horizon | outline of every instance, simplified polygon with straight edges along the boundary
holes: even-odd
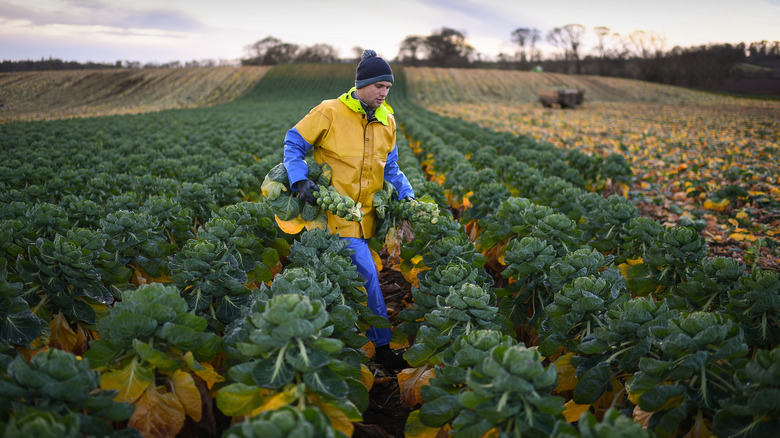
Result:
[[[243,57],[245,47],[270,35],[284,42],[308,47],[317,44],[328,44],[337,50],[340,59],[354,59],[354,48],[372,48],[385,59],[396,59],[403,38],[413,35],[426,36],[446,27],[463,32],[468,44],[485,59],[494,61],[500,54],[513,55],[518,47],[511,42],[511,31],[522,27],[539,29],[542,35],[539,47],[548,58],[554,50],[543,38],[552,28],[574,23],[586,27],[582,45],[584,56],[593,50],[593,27],[604,26],[624,37],[636,31],[643,31],[660,37],[665,52],[674,47],[692,47],[714,44],[738,44],[780,40],[780,0],[744,0],[738,5],[729,0],[659,0],[650,7],[644,1],[596,0],[586,3],[561,0],[538,4],[529,0],[519,0],[509,4],[502,0],[398,0],[388,7],[366,7],[365,3],[352,0],[289,0],[281,4],[248,3],[228,0],[217,5],[205,0],[168,0],[163,2],[147,0],[0,0],[0,59],[11,61],[45,59],[59,59],[78,62],[111,63],[127,60],[144,64],[212,60],[236,62]],[[365,32],[364,27],[378,30]]]

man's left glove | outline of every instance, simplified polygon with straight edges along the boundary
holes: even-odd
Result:
[[[317,184],[307,178],[299,181],[294,184],[294,188],[299,192],[299,198],[312,205],[317,205],[316,199],[312,194],[313,191],[319,191]]]
[[[402,201],[409,202],[415,199],[413,196],[408,196],[404,198],[403,197]]]

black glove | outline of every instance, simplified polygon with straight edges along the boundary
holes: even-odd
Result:
[[[415,199],[413,196],[408,196],[404,198],[403,197],[402,201],[409,202]]]
[[[294,188],[299,192],[299,198],[312,205],[317,205],[316,198],[312,195],[312,191],[319,191],[319,188],[316,183],[308,179],[304,179],[299,181],[294,184]]]

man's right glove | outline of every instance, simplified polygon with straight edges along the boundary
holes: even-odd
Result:
[[[307,178],[299,181],[294,184],[294,188],[299,192],[299,198],[312,205],[317,205],[316,198],[312,195],[312,191],[319,191],[317,184]]]

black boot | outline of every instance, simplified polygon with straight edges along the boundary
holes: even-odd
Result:
[[[390,349],[389,345],[384,345],[375,348],[376,353],[374,357],[375,361],[381,365],[385,370],[391,372],[410,367],[404,358]]]

